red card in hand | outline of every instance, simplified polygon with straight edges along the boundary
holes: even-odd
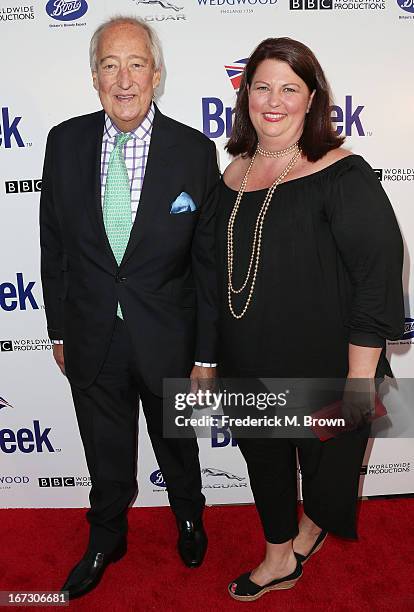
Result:
[[[343,426],[338,426],[327,424],[320,424],[320,422],[312,424],[311,428],[320,440],[323,441],[327,440],[340,434],[355,429],[355,426],[351,424]],[[311,414],[311,417],[319,420],[322,419],[332,419],[343,418],[342,411],[342,400],[339,400]],[[377,395],[375,397],[375,409],[374,414],[370,415],[366,420],[366,422],[370,422],[387,414],[387,412],[385,407]]]

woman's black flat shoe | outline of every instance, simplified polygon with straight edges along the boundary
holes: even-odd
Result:
[[[302,575],[302,569],[300,561],[297,559],[297,565],[295,570],[288,576],[274,580],[263,586],[258,585],[250,580],[251,573],[246,573],[242,575],[233,582],[229,584],[228,590],[231,597],[239,601],[252,601],[256,600],[266,593],[273,590],[278,590],[289,589],[295,586],[296,583]]]
[[[327,531],[322,530],[311,549],[307,555],[303,555],[295,552],[296,559],[303,565],[313,555],[320,550],[328,534]]]

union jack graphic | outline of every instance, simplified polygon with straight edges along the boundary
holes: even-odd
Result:
[[[235,91],[237,91],[240,87],[241,81],[248,58],[243,59],[239,59],[230,65],[225,65],[226,72],[232,84]]]
[[[12,407],[4,398],[0,397],[0,409],[4,408],[5,407]]]

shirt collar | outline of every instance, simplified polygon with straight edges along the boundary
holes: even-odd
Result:
[[[152,102],[145,117],[139,126],[134,131],[130,132],[133,138],[148,142],[150,141],[155,111],[154,101]],[[105,112],[105,118],[103,136],[104,141],[114,140],[117,135],[120,131],[114,124],[109,116]]]

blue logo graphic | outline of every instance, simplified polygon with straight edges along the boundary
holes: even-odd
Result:
[[[35,310],[40,309],[33,295],[33,288],[35,284],[35,281],[31,281],[25,285],[24,283],[23,274],[19,272],[16,275],[16,284],[9,282],[0,283],[0,308],[6,311],[12,311],[18,309],[26,311],[28,306]]]
[[[397,2],[400,8],[408,12],[413,13],[414,13],[414,0],[397,0]]]
[[[32,453],[34,452],[41,453],[45,450],[52,453],[55,451],[50,441],[49,436],[51,428],[47,428],[41,429],[39,420],[34,420],[32,428],[23,428],[19,429],[15,432],[8,428],[0,429],[0,451],[8,454],[15,453],[17,450],[23,453]]]
[[[220,138],[224,135],[228,139],[231,134],[233,120],[234,108],[230,107],[225,107],[223,101],[216,97],[206,97],[202,99],[202,109],[203,133],[210,139]],[[358,136],[366,136],[360,115],[365,107],[362,105],[354,106],[353,102],[352,95],[346,95],[344,108],[336,105],[331,107],[331,119],[333,124],[336,124],[336,131],[338,135],[342,134],[346,136],[352,136],[355,131]],[[231,64],[225,65],[225,69],[234,91],[238,91],[248,59],[244,58],[235,61]],[[401,0],[404,2],[409,2],[414,3],[414,0]]]
[[[405,320],[404,335],[403,333],[402,339],[406,340],[414,338],[414,319],[412,318],[406,317]]]
[[[364,107],[360,105],[356,107],[353,106],[352,95],[345,95],[345,108],[343,109],[339,106],[333,105],[331,108],[331,121],[337,124],[336,131],[338,135],[344,134],[346,136],[352,136],[354,126],[358,136],[365,136],[364,129],[361,120],[360,115]]]
[[[152,483],[153,484],[160,487],[166,487],[166,484],[163,477],[161,470],[160,471],[159,469],[155,471],[150,475],[150,479]]]
[[[1,107],[0,132],[0,145],[7,149],[12,147],[12,138],[13,138],[18,147],[25,147],[25,146],[18,128],[18,125],[22,118],[17,116],[11,120],[8,107]]]
[[[46,5],[46,11],[50,17],[59,21],[73,21],[82,17],[88,11],[88,5],[86,0],[50,0]]]
[[[211,446],[214,448],[220,448],[228,446],[230,443],[232,447],[238,446],[237,439],[233,438],[230,429],[226,426],[220,427],[217,425],[211,427]]]
[[[8,403],[4,398],[0,397],[0,409],[7,407],[8,407],[12,408],[11,404]]]

